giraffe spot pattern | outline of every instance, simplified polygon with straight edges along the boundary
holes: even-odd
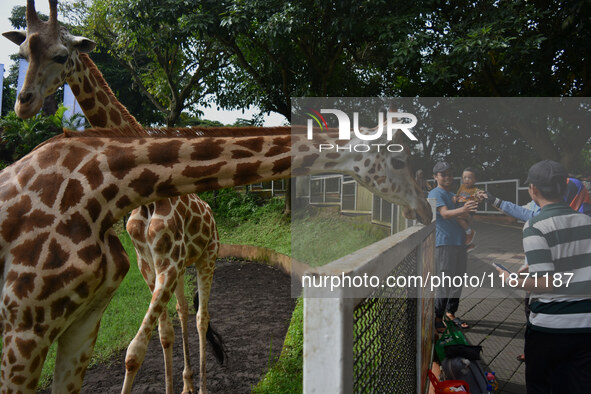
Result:
[[[37,298],[39,300],[45,300],[58,291],[66,287],[70,283],[81,275],[82,271],[70,265],[68,268],[55,274],[50,275],[46,275],[42,278],[43,284],[41,291]],[[52,311],[51,319],[55,319],[57,317]],[[62,316],[61,314],[57,316]]]
[[[32,231],[46,227],[54,223],[55,218],[54,216],[43,211],[38,209],[36,209],[29,214],[23,217],[21,221],[21,231],[26,233]]]
[[[46,259],[43,264],[42,268],[45,270],[57,269],[62,267],[67,261],[70,254],[64,250],[57,242],[55,239],[52,239],[49,246],[49,252]]]
[[[232,150],[232,158],[235,159],[239,159],[251,157],[253,156],[253,153],[247,150],[235,149],[237,150]]]
[[[26,240],[14,248],[9,252],[13,255],[15,264],[20,264],[26,266],[36,266],[40,258],[43,246],[49,236],[48,232],[37,235],[35,238]]]
[[[290,146],[273,145],[268,151],[265,155],[265,157],[271,157],[279,155],[285,153],[290,152]]]
[[[148,151],[148,156],[149,160],[163,166],[172,168],[174,165],[179,163],[179,152],[182,145],[182,141],[171,141],[166,143],[154,143],[149,146]]]
[[[102,172],[100,169],[100,163],[96,157],[91,158],[78,172],[83,175],[84,175],[90,186],[92,190],[94,190],[101,186],[104,180]]]
[[[149,196],[153,191],[155,186],[159,179],[157,174],[147,169],[144,169],[138,178],[130,182],[129,187],[135,191],[138,195],[143,196]]]
[[[30,186],[31,191],[37,192],[42,203],[49,207],[53,207],[56,200],[59,192],[60,187],[64,180],[63,176],[59,174],[49,173],[51,174],[42,174],[37,177]]]
[[[257,172],[259,168],[262,163],[260,160],[255,162],[247,163],[239,163],[236,167],[235,173],[233,177],[235,184],[248,184],[253,183],[262,178]]]
[[[87,157],[90,152],[86,149],[74,146],[70,146],[69,150],[64,158],[62,165],[66,167],[72,173],[80,163],[81,158]]]
[[[51,318],[55,320],[56,319],[63,316],[65,318],[67,318],[78,308],[79,304],[75,302],[68,296],[64,296],[59,298],[51,304],[50,308],[51,314]]]
[[[74,179],[70,179],[67,184],[60,205],[60,212],[63,214],[69,209],[78,205],[82,198],[84,194],[84,190],[82,184],[78,180]]]
[[[133,152],[128,149],[121,149],[117,147],[114,146],[106,148],[105,155],[107,158],[107,163],[112,174],[118,179],[122,179],[129,173],[131,169],[135,164],[135,156]]]
[[[115,198],[119,192],[119,188],[117,185],[113,184],[104,188],[101,193],[106,200],[109,201]]]
[[[94,245],[87,246],[81,249],[77,252],[77,254],[80,259],[88,264],[92,264],[96,259],[100,258],[102,254],[102,249],[96,244],[92,244]]]
[[[95,223],[99,217],[100,214],[102,210],[102,207],[100,203],[94,198],[88,200],[85,209],[88,212],[93,223]]]
[[[96,127],[106,127],[108,120],[106,111],[102,108],[99,107],[96,112],[97,113],[88,116],[90,123]]]
[[[156,194],[160,197],[171,197],[175,195],[178,195],[178,192],[175,186],[174,186],[172,178],[171,178],[166,181],[162,182],[157,186],[156,190]]]
[[[88,223],[84,217],[78,212],[72,214],[69,219],[61,221],[56,228],[56,232],[70,239],[74,244],[78,244],[92,235],[92,231]]]
[[[33,317],[33,313],[30,307],[27,307],[23,310],[21,319],[17,328],[17,331],[21,332],[29,330],[32,330],[34,325]]]
[[[217,174],[220,170],[226,163],[224,160],[223,162],[219,162],[214,164],[209,165],[193,166],[188,166],[182,171],[182,175],[191,178],[199,178],[206,177]]]
[[[97,98],[100,103],[104,106],[107,106],[109,103],[109,97],[102,91],[98,91],[97,94]]]
[[[272,168],[273,174],[285,173],[284,172],[290,169],[291,165],[291,157],[285,157],[287,158],[280,159],[274,162],[273,169]]]
[[[218,158],[223,151],[223,140],[215,139],[207,139],[207,141],[192,144],[193,148],[193,151],[191,155],[191,160],[198,161],[203,161],[212,160]]]
[[[16,170],[17,174],[17,180],[19,184],[22,188],[26,187],[26,186],[31,179],[36,175],[36,173],[35,169],[31,166],[24,166],[24,168],[20,168]]]
[[[24,194],[17,203],[10,207],[6,211],[7,217],[3,220],[1,233],[4,240],[10,242],[14,241],[18,238],[19,234],[18,230],[20,226],[22,218],[30,211],[32,207],[30,198]]]
[[[116,203],[117,208],[122,209],[131,205],[132,203],[128,196],[122,196]]]
[[[89,76],[84,76],[83,81],[83,91],[86,93],[92,93],[93,91],[93,87],[88,77]],[[93,124],[95,123],[90,122]]]
[[[128,271],[130,265],[127,256],[126,252],[117,236],[110,235],[107,240],[109,248],[112,252],[113,260],[114,258],[115,271],[112,278],[113,282],[118,283],[124,278]]]
[[[264,138],[260,137],[254,137],[256,138],[242,139],[235,141],[235,144],[246,148],[258,153],[262,151],[264,142]]]
[[[117,126],[119,126],[121,123],[121,117],[117,109],[113,108],[109,110],[109,115],[111,122]]]
[[[1,188],[0,189],[0,201],[8,201],[12,199],[18,195],[19,193],[18,189],[13,185],[8,185]]]
[[[9,271],[6,277],[5,282],[6,280],[5,286],[12,289],[15,295],[18,299],[22,299],[26,297],[35,290],[35,283],[36,274],[28,272],[20,273],[13,271]],[[11,319],[11,321],[15,321],[15,319]],[[13,310],[17,310],[16,308]]]
[[[88,98],[80,101],[79,103],[82,109],[86,112],[92,110],[95,106],[95,98],[91,96],[91,97]]]

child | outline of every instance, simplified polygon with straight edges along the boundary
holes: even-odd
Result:
[[[475,186],[476,178],[476,170],[471,167],[467,167],[462,174],[462,183],[456,194],[454,202],[463,205],[468,201],[479,201],[475,196],[479,189]],[[477,247],[473,243],[476,233],[470,227],[471,219],[457,219],[458,222],[464,230],[466,234],[466,238],[467,252],[470,252]]]

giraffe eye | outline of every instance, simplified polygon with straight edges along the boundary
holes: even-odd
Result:
[[[63,64],[67,61],[68,57],[67,55],[58,55],[53,58],[53,61],[60,64]]]

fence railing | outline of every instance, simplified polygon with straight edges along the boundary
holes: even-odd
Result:
[[[377,392],[400,393],[424,393],[427,377],[427,369],[431,366],[433,338],[433,296],[428,289],[415,289],[405,286],[391,286],[387,279],[402,276],[425,276],[434,271],[435,222],[427,226],[414,226],[306,274],[303,278],[304,292],[304,393],[364,393]],[[313,284],[334,277],[342,278],[341,285],[330,290]],[[363,278],[370,280],[369,285],[354,286]],[[317,278],[318,282],[306,281],[306,276]],[[352,286],[343,278],[350,278]]]

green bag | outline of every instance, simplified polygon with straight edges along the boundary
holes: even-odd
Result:
[[[462,331],[450,320],[445,317],[446,330],[435,343],[435,350],[439,360],[442,361],[446,358],[445,351],[445,347],[449,345],[468,345],[467,339],[465,337]]]

